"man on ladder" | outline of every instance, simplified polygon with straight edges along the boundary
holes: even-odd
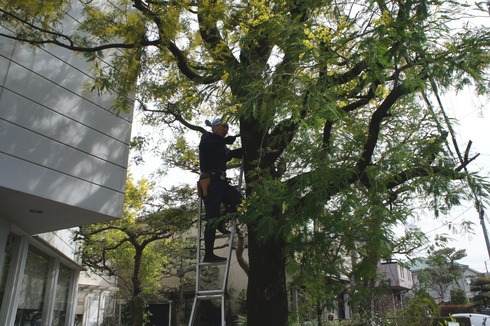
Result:
[[[225,145],[232,144],[238,136],[226,136],[228,132],[228,124],[220,118],[212,121],[206,120],[206,125],[212,128],[212,132],[204,132],[199,145],[199,153],[201,173],[198,183],[198,190],[201,201],[199,208],[197,256],[196,263],[196,290],[188,326],[194,326],[198,303],[202,300],[221,300],[221,326],[226,325],[225,316],[225,293],[230,264],[231,254],[233,246],[233,239],[236,229],[236,219],[232,220],[231,232],[225,228],[226,221],[220,219],[221,204],[225,204],[225,214],[234,213],[242,198],[240,192],[229,184],[226,178],[226,163],[233,158],[242,158],[242,149],[231,150]],[[217,289],[201,289],[201,266],[220,264],[225,265],[222,286]],[[228,235],[228,249],[227,258],[214,255],[214,245],[217,229],[222,233]],[[201,240],[202,210],[203,202],[205,207],[204,217],[206,221],[204,236],[205,254],[201,263]]]
[[[238,136],[227,136],[229,126],[221,117],[212,121],[206,120],[206,125],[211,128],[211,132],[205,132],[201,138],[199,146],[199,154],[201,175],[199,182],[200,194],[204,202],[206,224],[204,234],[205,253],[203,262],[214,263],[225,262],[226,258],[214,255],[214,244],[217,230],[224,234],[229,234],[229,232],[225,227],[225,221],[219,221],[221,204],[225,204],[225,213],[234,213],[242,199],[242,195],[235,187],[231,186],[226,178],[226,163],[233,158],[242,158],[242,148],[231,150],[225,145],[233,144]]]

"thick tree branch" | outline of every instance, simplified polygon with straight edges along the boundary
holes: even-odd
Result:
[[[365,61],[366,60],[363,60],[354,65],[351,69],[345,72],[341,73],[336,73],[329,77],[328,76],[329,84],[334,85],[342,85],[351,81],[356,78],[358,78],[361,73],[365,71],[368,67]]]
[[[188,62],[187,58],[181,50],[176,46],[174,42],[170,41],[163,42],[165,46],[172,54],[177,61],[177,65],[180,70],[185,76],[191,80],[201,84],[209,84],[214,83],[220,80],[220,78],[216,76],[202,76],[196,73],[190,66]]]
[[[191,80],[201,84],[212,84],[220,79],[214,76],[202,76],[198,74],[191,68],[185,55],[172,41],[159,38],[152,40],[148,40],[144,37],[140,42],[134,43],[116,43],[104,44],[96,46],[77,46],[70,36],[41,28],[24,20],[17,16],[4,10],[0,9],[0,12],[10,16],[33,30],[53,36],[53,39],[38,39],[21,37],[0,32],[0,36],[18,41],[36,45],[45,45],[50,44],[74,51],[88,53],[101,51],[111,49],[132,49],[150,46],[163,46],[169,50],[177,61],[177,65],[183,74]],[[153,21],[158,27],[160,35],[165,35],[162,26],[162,22],[158,15],[154,13],[140,0],[134,0],[134,7]],[[60,41],[65,40],[66,42]]]
[[[162,231],[147,238],[139,243],[139,247],[144,248],[149,244],[157,240],[167,239],[172,237],[173,236],[173,232],[172,234],[169,229],[165,229],[167,230],[162,230]]]
[[[45,29],[35,25],[20,17],[12,13],[6,11],[0,8],[0,12],[11,17],[26,26],[35,31],[52,36],[52,39],[38,39],[21,37],[4,33],[0,33],[0,36],[10,39],[35,45],[40,45],[51,44],[74,51],[81,52],[96,52],[109,49],[122,48],[128,49],[135,48],[139,48],[143,46],[159,45],[159,40],[148,41],[144,39],[137,43],[112,43],[89,47],[76,45],[70,36],[54,31]],[[60,41],[60,39],[64,40],[67,42]]]
[[[354,111],[368,104],[375,96],[375,88],[377,87],[377,83],[372,85],[369,90],[367,94],[357,101],[350,103],[340,109],[346,113]],[[330,140],[333,126],[334,122],[333,120],[326,120],[323,130],[323,145],[328,149],[330,145]]]
[[[293,79],[295,75],[294,71],[296,70],[300,52],[296,49],[299,45],[295,46],[289,47],[283,47],[284,55],[282,61],[277,66],[275,72],[274,81],[270,88],[273,89],[277,89],[278,84],[286,85]],[[292,1],[290,12],[291,13],[290,20],[292,24],[298,23],[304,23],[309,19],[308,11],[309,7],[301,0],[299,1]],[[288,30],[289,39],[292,44],[297,44],[296,36]]]
[[[189,129],[201,132],[201,133],[205,133],[206,129],[200,126],[195,125],[190,123],[179,113],[173,108],[176,108],[178,104],[174,103],[168,102],[166,108],[162,110],[160,110],[148,109],[147,106],[142,103],[140,103],[141,107],[144,112],[157,113],[167,114],[170,115],[175,118],[175,121],[177,121],[184,126]],[[170,121],[169,123],[173,122],[174,121]]]
[[[234,57],[226,43],[222,38],[217,27],[217,17],[210,12],[208,8],[201,4],[198,12],[199,30],[201,37],[206,45],[211,55],[217,62],[225,61],[227,65],[233,67],[238,65],[238,61]],[[208,6],[211,8],[215,8],[216,1],[210,1]]]
[[[154,12],[141,0],[133,0],[134,7],[147,17],[154,22],[158,29],[160,37],[160,41],[159,44],[169,50],[176,60],[177,61],[177,65],[181,72],[189,79],[201,84],[210,84],[215,82],[219,80],[219,78],[214,76],[202,76],[195,72],[190,66],[187,58],[184,53],[180,50],[174,42],[165,37],[166,33],[165,34],[164,24],[159,16]]]
[[[405,170],[396,175],[391,181],[386,184],[387,188],[392,189],[402,185],[407,182],[416,178],[419,178],[437,174],[443,174],[446,176],[450,177],[454,180],[460,180],[465,178],[464,174],[459,172],[460,168],[459,167],[453,170],[445,169],[439,166],[432,166],[428,167],[417,167]]]
[[[273,149],[265,154],[263,163],[271,167],[283,152],[287,147],[287,146],[292,140],[297,129],[299,123],[294,122],[292,118],[288,118],[278,123],[274,129],[270,133],[266,138],[264,143],[264,147]],[[303,97],[303,104],[302,109],[300,113],[300,119],[306,118],[307,110],[307,104],[310,93],[308,90]]]
[[[361,176],[369,164],[371,164],[372,155],[377,144],[382,122],[383,122],[385,118],[389,116],[389,111],[398,99],[410,91],[401,84],[393,87],[390,93],[374,112],[370,120],[368,133],[361,156],[356,168],[357,172]]]
[[[245,246],[245,235],[241,228],[237,226],[236,230],[237,238],[236,250],[236,254],[237,260],[240,266],[246,274],[248,277],[249,271],[249,267],[250,269],[248,262],[244,259],[243,254]]]
[[[130,49],[139,48],[142,46],[146,46],[157,45],[159,41],[143,41],[139,43],[118,43],[106,44],[97,46],[89,47],[78,46],[74,44],[68,36],[60,34],[59,37],[65,39],[70,43],[67,44],[62,42],[55,39],[49,40],[40,40],[25,38],[13,35],[6,34],[4,33],[0,33],[0,37],[3,37],[17,41],[22,42],[28,43],[34,45],[45,45],[50,44],[74,51],[87,53],[92,52],[96,52],[111,49]]]

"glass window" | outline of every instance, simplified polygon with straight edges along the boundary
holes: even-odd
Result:
[[[56,289],[56,293],[54,305],[53,320],[53,326],[60,326],[65,324],[70,292],[71,284],[73,277],[73,272],[74,271],[63,265],[60,265],[59,272]]]
[[[7,279],[9,269],[12,259],[12,257],[14,245],[16,238],[13,234],[10,234],[7,240],[3,270],[1,271],[0,288],[0,308],[2,305],[4,295]]]
[[[46,291],[47,279],[49,268],[50,258],[43,255],[30,246],[28,251],[25,269],[20,292],[19,303],[16,314],[14,326],[23,326],[27,325],[34,326],[40,326],[41,324],[45,293]]]

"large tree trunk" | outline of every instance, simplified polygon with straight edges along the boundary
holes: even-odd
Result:
[[[139,326],[143,325],[144,313],[144,301],[141,295],[142,290],[141,281],[141,269],[143,249],[139,246],[135,246],[135,251],[133,273],[132,279],[133,287],[133,291],[132,293],[134,306],[133,306],[131,318],[131,326]]]
[[[145,311],[144,306],[144,302],[140,296],[141,295],[139,295],[134,298],[134,305],[132,308],[131,325],[134,326],[139,326],[143,325],[144,313]]]
[[[250,263],[248,289],[247,294],[247,307],[248,313],[247,318],[248,325],[259,326],[286,326],[288,323],[288,307],[285,269],[286,265],[285,254],[285,240],[283,234],[278,236],[264,241],[260,239],[259,234],[254,225],[249,225],[249,259]]]
[[[249,262],[247,296],[247,324],[253,326],[288,326],[288,294],[286,286],[286,260],[285,253],[286,241],[285,234],[279,230],[274,234],[264,234],[264,230],[258,229],[258,223],[253,221],[247,221],[249,249]],[[274,162],[264,156],[264,149],[260,146],[265,146],[262,132],[257,132],[258,121],[241,119],[240,124],[241,139],[244,150],[243,166],[245,174],[247,198],[253,198],[254,187],[260,186],[262,178],[272,177],[273,164]],[[265,218],[273,219],[280,224],[282,216],[280,208],[274,207],[268,211],[272,215]],[[259,167],[256,162],[260,162]]]

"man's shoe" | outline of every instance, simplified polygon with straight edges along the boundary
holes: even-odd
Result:
[[[223,257],[217,256],[213,254],[211,255],[205,255],[203,261],[205,263],[221,263],[226,262],[227,259]]]

